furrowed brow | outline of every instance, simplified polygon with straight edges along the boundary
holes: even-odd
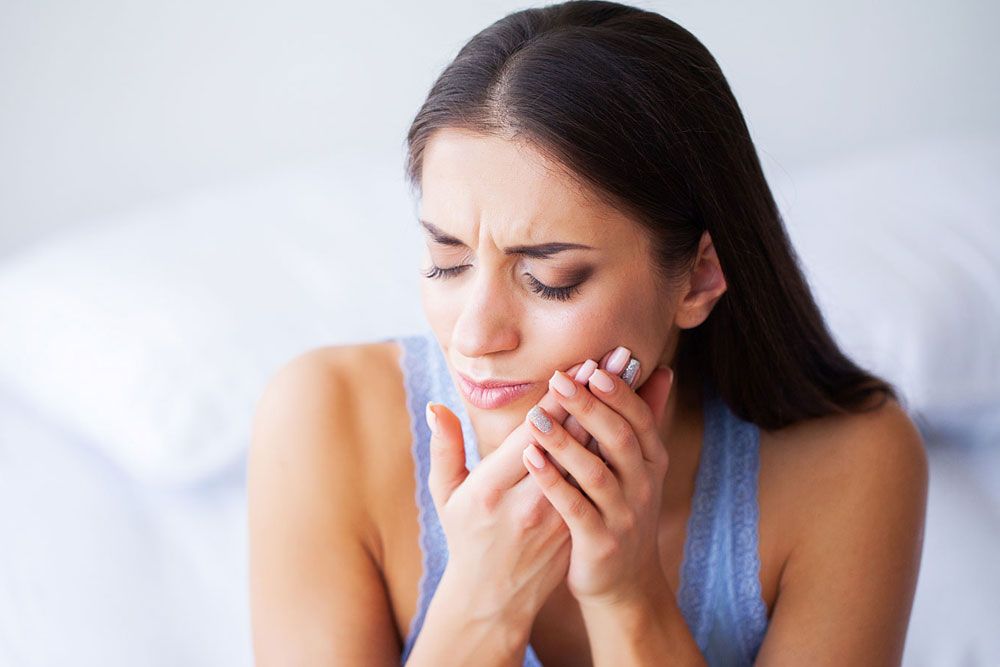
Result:
[[[548,259],[553,255],[568,250],[578,249],[593,250],[592,246],[577,243],[555,242],[533,245],[518,245],[503,249],[506,255],[516,254],[539,259]],[[466,247],[462,241],[448,234],[429,221],[419,220],[420,224],[424,227],[436,242],[447,246]]]

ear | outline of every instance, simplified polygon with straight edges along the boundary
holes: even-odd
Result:
[[[687,281],[686,288],[679,300],[675,318],[676,325],[681,328],[693,328],[705,321],[718,300],[727,289],[726,280],[708,230],[702,234],[699,244],[698,255]]]

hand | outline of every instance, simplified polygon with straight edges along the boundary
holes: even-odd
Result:
[[[557,402],[597,439],[600,456],[590,451],[555,420],[548,420],[547,432],[536,426],[546,422],[531,417],[548,413],[543,405],[536,406],[526,419],[543,451],[535,449],[545,463],[540,469],[526,462],[526,468],[570,529],[572,547],[566,585],[581,605],[602,606],[633,602],[647,597],[649,587],[663,582],[657,537],[663,481],[670,459],[657,431],[672,385],[673,371],[659,366],[636,393],[621,378],[601,370],[596,370],[584,387],[557,370],[550,381],[550,388],[576,388],[567,397],[556,391]],[[571,485],[549,462],[545,452],[581,482],[582,492]],[[525,455],[531,457],[532,444]]]
[[[447,580],[447,589],[464,591],[463,607],[474,617],[494,620],[530,630],[531,623],[553,590],[565,579],[569,562],[569,530],[524,469],[522,453],[532,439],[530,427],[522,422],[471,473],[466,467],[461,421],[444,405],[428,403],[427,420],[431,429],[429,489],[447,541],[449,557],[443,579]],[[550,388],[539,402],[556,419],[563,421],[568,414],[558,401],[557,394]],[[594,371],[596,362],[569,368],[571,374]]]

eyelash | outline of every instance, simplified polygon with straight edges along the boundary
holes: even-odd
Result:
[[[569,299],[576,293],[580,291],[580,283],[571,286],[563,287],[551,287],[542,283],[529,274],[525,274],[529,279],[532,291],[547,299],[564,301]],[[444,268],[433,265],[428,271],[421,273],[427,278],[445,278],[455,276],[469,265],[463,265]]]

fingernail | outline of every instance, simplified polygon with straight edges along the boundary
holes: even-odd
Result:
[[[623,371],[630,356],[630,352],[626,347],[620,346],[612,353],[608,360],[606,368],[610,373],[617,375]]]
[[[540,469],[544,467],[545,463],[544,455],[540,452],[534,443],[527,445],[524,451],[526,456],[535,468]]]
[[[599,366],[595,360],[588,359],[577,372],[574,379],[579,383],[587,383],[592,373]]]
[[[432,402],[428,401],[426,405],[425,410],[425,417],[429,428],[434,435],[437,435],[437,419],[436,415],[431,408]]]
[[[549,382],[550,384],[557,392],[565,397],[572,397],[576,391],[576,383],[566,375],[560,371],[557,370],[553,375]]]
[[[621,377],[625,383],[632,387],[635,380],[639,374],[640,362],[636,359],[633,356],[629,361],[624,371],[622,372]]]
[[[612,379],[605,371],[599,369],[594,371],[590,379],[590,383],[599,389],[604,392],[611,392],[614,388],[614,383]]]
[[[545,412],[541,407],[536,405],[526,414],[530,422],[543,433],[547,433],[551,431],[553,426],[552,422]]]

